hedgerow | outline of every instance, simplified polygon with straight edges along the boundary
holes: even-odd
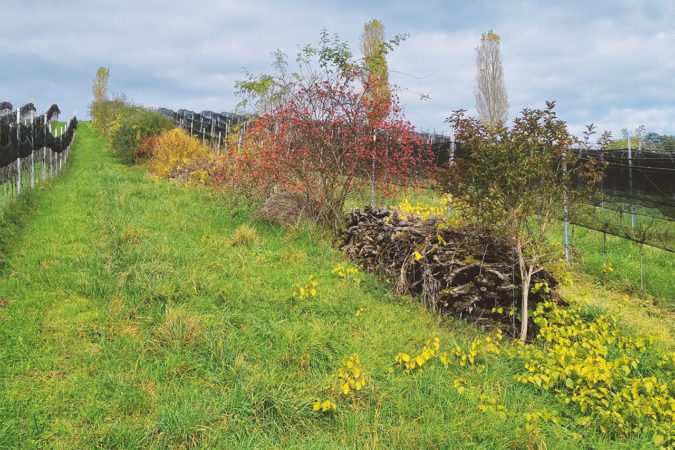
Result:
[[[139,162],[141,157],[146,154],[137,152],[139,146],[139,142],[144,138],[155,136],[173,128],[173,124],[170,119],[157,112],[137,107],[132,107],[124,110],[119,122],[119,128],[112,134],[111,150],[126,163],[134,163]]]

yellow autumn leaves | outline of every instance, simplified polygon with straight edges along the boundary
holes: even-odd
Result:
[[[404,199],[401,203],[391,208],[399,210],[402,214],[400,218],[407,219],[407,215],[414,215],[420,217],[424,222],[431,217],[442,217],[446,215],[448,205],[452,203],[452,197],[448,194],[444,194],[440,199],[441,206],[437,207],[430,205],[418,202],[414,205],[411,204],[408,199]]]
[[[543,347],[525,346],[518,350],[517,355],[525,359],[526,373],[515,377],[517,381],[554,393],[560,402],[576,406],[583,415],[575,421],[582,426],[597,426],[601,433],[616,433],[624,435],[655,430],[654,442],[665,447],[675,445],[675,399],[672,395],[672,381],[675,377],[675,353],[662,354],[659,362],[649,361],[650,357],[643,358],[644,354],[655,354],[645,350],[654,342],[654,338],[635,338],[622,336],[615,317],[604,314],[591,321],[584,319],[580,308],[561,308],[550,302],[540,304],[534,313],[535,321],[540,328],[538,338],[545,343]],[[646,376],[649,371],[653,376]]]
[[[358,354],[354,354],[342,359],[342,365],[338,370],[334,379],[340,393],[345,396],[353,395],[362,390],[366,385],[366,375],[361,364]],[[313,410],[322,413],[327,413],[336,409],[336,404],[329,399],[322,401],[317,399],[313,404]]]
[[[438,337],[434,337],[427,340],[421,352],[417,356],[413,357],[405,353],[399,353],[394,360],[397,362],[397,368],[401,368],[409,373],[416,369],[420,369],[424,364],[435,356],[440,347],[440,340]],[[447,364],[443,364],[447,367]]]
[[[292,297],[297,300],[301,301],[317,295],[316,287],[318,286],[317,275],[312,275],[308,277],[308,282],[303,285],[299,284],[293,284],[292,289]]]

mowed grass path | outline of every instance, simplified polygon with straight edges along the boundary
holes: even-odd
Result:
[[[0,280],[0,296],[8,300],[0,310],[0,448],[185,447],[437,447],[519,448],[544,444],[552,448],[579,448],[572,432],[586,433],[573,423],[545,424],[533,431],[526,431],[524,413],[546,409],[564,411],[551,396],[512,381],[523,365],[499,356],[484,373],[436,364],[415,375],[389,371],[397,352],[419,353],[427,337],[440,336],[442,352],[481,336],[474,327],[452,319],[441,320],[412,301],[394,298],[382,284],[367,275],[360,284],[337,278],[330,270],[343,260],[322,235],[308,227],[294,230],[253,222],[259,236],[251,245],[232,245],[233,230],[249,220],[249,209],[224,206],[223,198],[214,192],[180,188],[167,181],[151,179],[144,169],[125,167],[107,153],[104,141],[86,124],[81,124],[65,173],[39,191],[39,205],[12,249]],[[353,397],[343,397],[329,387],[343,357],[358,353],[369,379],[366,388]],[[458,393],[452,382],[460,377],[478,392],[483,392],[510,411],[507,419],[478,410],[478,399]],[[290,296],[292,283],[305,283],[311,274],[318,275],[317,297],[295,302]],[[339,406],[333,414],[322,415],[311,410],[315,399],[332,399]],[[587,446],[617,448],[602,437],[585,435]],[[621,443],[627,448],[648,444],[651,436]]]

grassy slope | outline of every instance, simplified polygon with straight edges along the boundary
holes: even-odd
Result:
[[[246,208],[225,207],[217,194],[176,187],[168,182],[150,179],[143,169],[125,167],[106,153],[103,141],[85,124],[81,124],[68,167],[58,182],[41,189],[38,208],[10,253],[0,289],[9,302],[0,311],[0,447],[173,446],[199,444],[210,447],[251,446],[341,446],[518,448],[545,443],[550,448],[580,448],[571,433],[584,434],[586,446],[617,448],[615,444],[571,422],[548,423],[526,433],[524,414],[543,409],[564,411],[550,395],[512,381],[523,364],[500,356],[483,374],[454,366],[447,370],[436,364],[419,374],[388,373],[397,352],[417,353],[429,336],[439,335],[443,352],[482,335],[471,326],[452,319],[441,320],[413,302],[394,298],[374,279],[368,277],[359,285],[335,278],[330,271],[342,258],[309,228],[292,231],[255,222],[259,240],[248,246],[230,246],[231,231],[249,219]],[[342,358],[357,352],[371,380],[355,401],[343,399],[326,389]],[[459,377],[508,408],[507,419],[477,410],[478,400],[458,393],[452,382]],[[290,299],[291,284],[304,282],[310,274],[319,274],[318,296],[298,303]],[[336,413],[325,417],[311,411],[311,403],[319,396],[339,401]],[[651,435],[622,442],[624,448],[648,447]]]

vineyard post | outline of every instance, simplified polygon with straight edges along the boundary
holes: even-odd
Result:
[[[374,206],[375,198],[374,180],[375,176],[376,154],[376,143],[377,135],[375,131],[373,133],[373,153],[371,169],[370,180],[370,187],[371,191],[370,200],[370,207]]]
[[[61,167],[59,163],[61,159],[61,152],[55,152],[54,155],[54,176],[59,176],[59,174]],[[57,124],[56,129],[56,137],[60,139],[59,140],[63,142],[63,140],[61,137],[61,126]]]
[[[46,153],[47,147],[42,147],[42,177],[43,183],[46,179]],[[46,145],[47,129],[47,115],[45,112],[43,126],[43,130],[45,140],[44,141]]]
[[[53,179],[53,151],[50,147],[48,152],[49,156],[49,164],[48,162],[49,168],[49,177]],[[52,128],[51,121],[48,126],[48,131],[51,136],[52,133]]]
[[[61,153],[59,155],[59,173],[62,169],[63,161],[63,142],[65,131],[64,126],[62,126],[61,129],[61,135],[60,133],[62,150]]]
[[[21,191],[21,156],[19,152],[20,150],[20,137],[21,139],[20,130],[20,123],[21,115],[20,108],[17,108],[17,142],[18,146],[17,151],[17,195],[20,195]]]
[[[569,265],[570,259],[570,254],[569,249],[570,245],[569,236],[569,220],[568,213],[567,196],[567,192],[566,187],[563,193],[563,211],[564,215],[563,219],[564,229],[564,244],[565,260]],[[562,155],[563,159],[563,171],[566,177],[567,176],[567,172],[566,151],[563,151]]]
[[[67,155],[68,149],[69,145],[64,148],[63,151],[63,160],[67,165],[67,159],[68,153]],[[68,120],[65,125],[65,128],[67,134],[69,128],[71,119],[68,119]]]
[[[449,164],[451,167],[454,163],[455,147],[456,146],[455,137],[455,131],[453,125],[450,128],[450,145]],[[451,202],[447,202],[447,210],[446,214],[449,218],[452,214],[452,209]]]
[[[634,201],[633,182],[632,159],[631,138],[629,135],[627,139],[628,153],[629,177],[629,187],[631,195],[631,227],[634,228],[635,226],[635,214]]]
[[[60,152],[54,152],[54,177],[58,176],[59,172],[59,160]],[[55,130],[56,136],[54,137],[59,138],[60,136],[60,126],[57,125],[57,126]]]
[[[59,157],[59,153],[54,151],[53,150],[54,164],[54,177],[58,176],[59,170],[58,172],[59,167],[58,165]],[[55,129],[55,137],[58,138],[59,136],[60,127],[58,125]]]
[[[30,176],[31,184],[31,188],[34,188],[35,184],[34,169],[34,152],[32,148],[31,150],[31,178]],[[31,136],[34,136],[34,126],[35,112],[31,110]]]

